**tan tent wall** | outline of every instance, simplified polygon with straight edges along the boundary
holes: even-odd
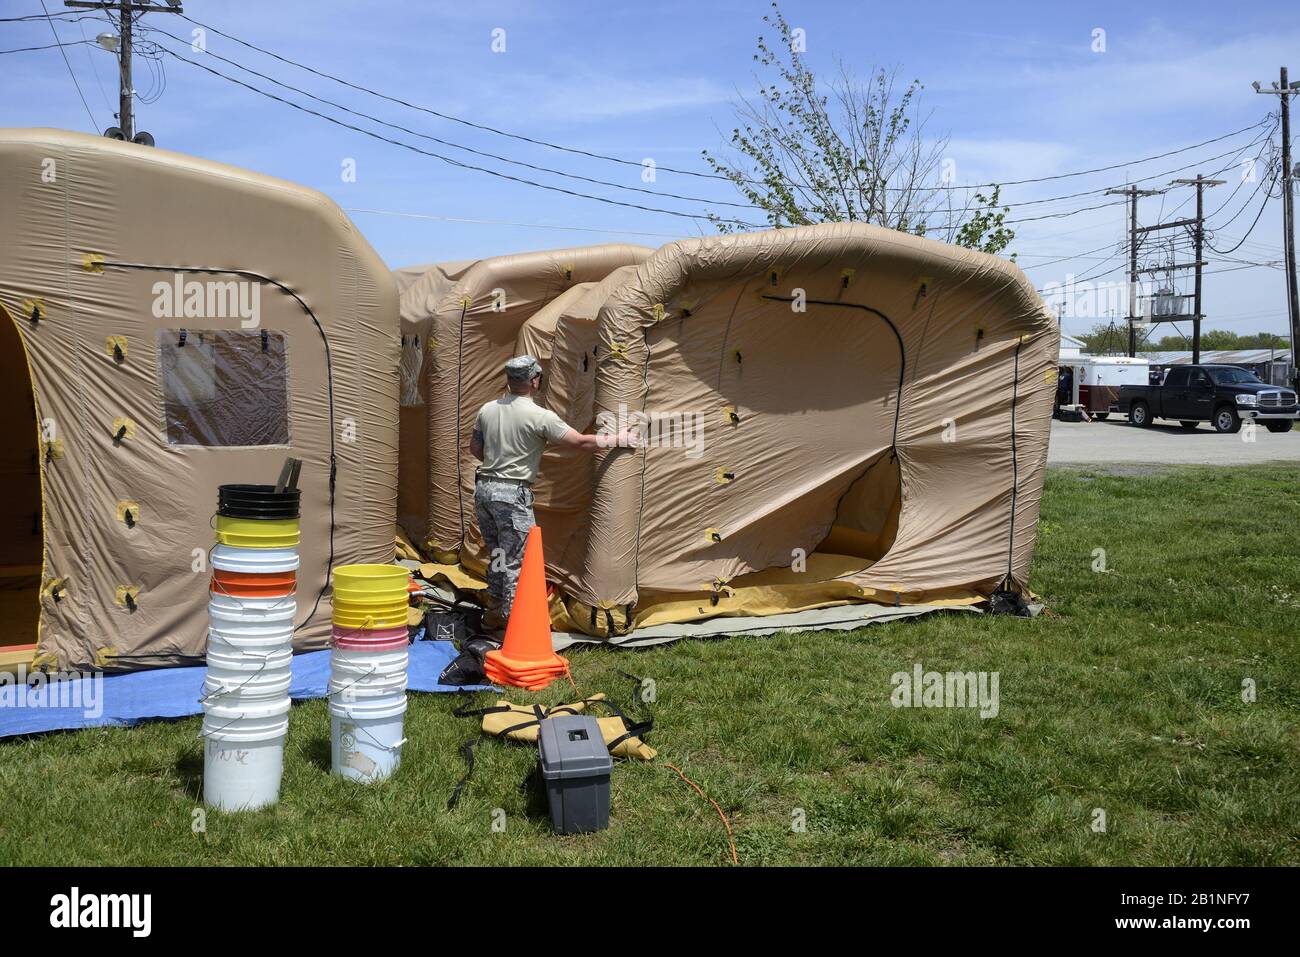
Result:
[[[579,431],[590,432],[595,428],[593,404],[596,369],[599,362],[596,316],[612,290],[635,275],[636,265],[627,265],[615,270],[598,283],[586,283],[569,290],[542,308],[522,329],[517,349],[545,358],[546,376],[538,400]],[[536,519],[543,532],[548,577],[570,590],[576,585],[585,555],[592,489],[592,463],[589,453],[552,443],[545,451],[539,476],[534,486]]]
[[[398,496],[398,525],[412,542],[423,544],[428,534],[428,492],[430,464],[428,438],[430,429],[428,396],[432,366],[431,358],[435,349],[431,304],[441,302],[465,276],[477,260],[463,260],[449,263],[399,268],[393,272],[398,289],[402,348]]]
[[[407,530],[416,544],[440,560],[456,560],[465,547],[470,558],[477,555],[480,545],[473,510],[474,461],[468,452],[469,435],[479,408],[504,392],[503,365],[515,352],[522,327],[538,310],[576,284],[598,281],[619,267],[640,262],[653,251],[624,243],[510,255],[478,261],[455,277],[435,268],[409,285],[400,298],[403,335],[422,334],[429,345],[424,357],[423,391],[427,405],[427,445],[424,451],[427,471],[427,514],[414,516],[421,527]]]
[[[297,647],[319,647],[329,638],[329,597],[311,611],[327,580],[331,545],[330,474],[334,467],[333,564],[391,560],[396,489],[399,338],[393,277],[347,218],[320,193],[232,167],[94,136],[47,130],[0,131],[0,208],[6,209],[6,227],[0,235],[0,303],[24,344],[42,433],[43,537],[38,663],[57,668],[136,668],[195,661],[205,654],[211,525],[219,483],[273,481],[287,455],[302,458],[302,534]],[[247,331],[237,316],[155,318],[156,283],[170,283],[179,272],[183,281],[244,281],[260,288],[260,330],[284,342],[287,362],[288,444],[228,447],[168,444],[159,350],[175,348],[170,337],[183,328],[194,344],[202,333]],[[123,503],[135,503],[133,528],[121,519]],[[31,302],[39,303],[39,319],[30,321]]]
[[[728,613],[726,584],[750,573],[783,567],[829,541],[867,555],[827,580],[794,577],[787,586],[820,595],[893,602],[991,593],[1008,574],[1018,589],[1025,589],[1045,465],[1058,334],[1046,308],[1018,268],[1002,259],[860,224],[838,224],[677,242],[662,248],[614,291],[598,312],[600,351],[609,358],[596,367],[596,412],[643,411],[702,416],[707,440],[702,454],[689,458],[680,447],[606,451],[595,455],[589,541],[571,609],[579,627],[588,628],[584,608],[617,609],[624,627],[628,609],[666,596],[712,594],[717,604],[701,604],[699,617]],[[801,296],[808,300],[803,313],[786,300]]]

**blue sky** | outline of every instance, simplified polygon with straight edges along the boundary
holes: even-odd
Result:
[[[1300,16],[1291,5],[1264,3],[1235,8],[1200,2],[1024,4],[808,2],[783,3],[788,20],[806,32],[809,65],[827,75],[840,61],[862,77],[881,65],[923,82],[932,133],[947,135],[959,183],[1045,177],[1119,163],[1191,145],[1259,122],[1277,99],[1253,94],[1250,80],[1268,82],[1300,47]],[[768,4],[762,0],[636,3],[522,2],[230,2],[186,0],[192,18],[346,79],[449,114],[575,148],[701,170],[700,150],[721,146],[736,97],[756,87],[752,53]],[[704,222],[584,200],[449,166],[293,110],[175,60],[166,60],[166,88],[154,104],[138,104],[139,124],[164,147],[254,169],[318,188],[346,207],[444,218],[422,219],[352,212],[360,228],[391,266],[603,241],[660,242],[713,230]],[[207,50],[347,106],[447,141],[586,176],[713,200],[738,199],[724,183],[661,172],[653,185],[641,182],[640,170],[521,143],[399,107],[306,74],[209,33]],[[1286,333],[1283,271],[1245,265],[1281,259],[1280,199],[1272,199],[1244,245],[1206,268],[1205,297],[1208,327]],[[1114,206],[1020,224],[1012,249],[1037,286],[1098,272],[1103,280],[1120,281],[1118,245],[1125,233],[1123,207]],[[8,55],[0,125],[93,129],[57,49]],[[1167,158],[1098,174],[1005,188],[1002,199],[1016,204],[1148,178],[1142,185],[1163,187],[1171,177],[1214,173],[1259,150],[1257,130]],[[1205,199],[1217,245],[1226,250],[1243,237],[1263,200],[1231,165]],[[115,60],[95,46],[65,48],[99,129],[110,124],[116,101]],[[652,197],[515,168],[375,127],[428,149],[559,186],[696,214],[707,204]],[[53,42],[46,22],[0,23],[0,49]],[[1142,223],[1191,212],[1191,189],[1141,201]],[[1067,212],[1116,199],[1088,196],[1012,209],[1012,218]],[[92,38],[106,25],[89,20],[57,26],[62,41]],[[192,23],[155,13],[147,24],[189,38]],[[42,12],[37,0],[3,0],[3,17]],[[208,57],[208,65],[270,90],[271,85]],[[137,62],[136,90],[146,95],[153,85],[146,63]],[[1065,331],[1087,330],[1096,318],[1067,314]],[[157,34],[154,39],[200,61],[202,55]],[[505,30],[505,53],[491,50],[496,29]],[[1105,52],[1092,50],[1096,29],[1105,30]],[[355,161],[356,182],[342,179],[346,160]]]

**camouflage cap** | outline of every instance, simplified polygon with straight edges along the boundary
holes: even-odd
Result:
[[[542,369],[537,359],[530,355],[521,355],[510,359],[505,365],[505,371],[508,379],[515,381],[529,381],[534,377],[542,374]]]

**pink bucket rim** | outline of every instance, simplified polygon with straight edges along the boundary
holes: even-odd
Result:
[[[407,626],[403,625],[374,629],[355,628],[335,625],[333,629],[333,647],[354,650],[393,650],[405,647],[409,644],[409,634]]]

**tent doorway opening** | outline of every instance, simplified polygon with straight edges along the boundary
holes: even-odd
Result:
[[[22,339],[9,313],[0,308],[0,408],[5,410],[9,433],[0,445],[0,667],[28,660],[35,648],[40,612],[40,591],[44,545],[43,530],[40,433],[33,387]]]

